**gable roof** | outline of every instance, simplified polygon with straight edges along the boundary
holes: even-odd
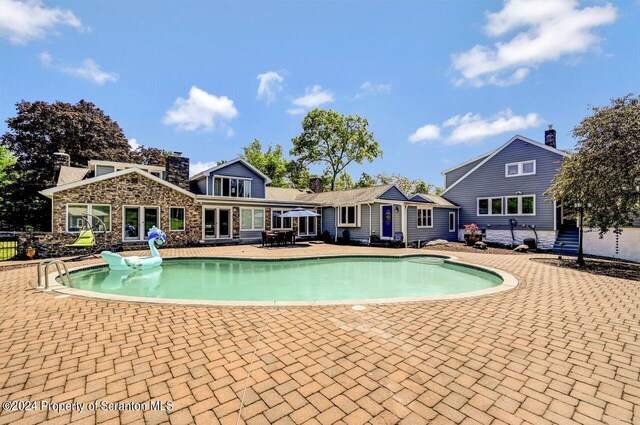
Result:
[[[59,172],[58,177],[56,182],[56,186],[59,186],[74,182],[83,180],[90,171],[88,168],[76,167],[65,166],[61,166]]]
[[[239,157],[232,160],[218,165],[210,168],[201,172],[190,177],[190,180],[195,180],[209,175],[210,173],[226,167],[235,163],[239,162],[264,179],[266,184],[271,183],[271,179],[259,170],[244,159]]]
[[[159,178],[145,171],[135,168],[126,169],[103,175],[56,186],[40,191],[39,193],[47,197],[51,198],[55,193],[79,187],[125,175],[132,173],[136,173],[144,177],[152,180],[190,197],[195,199],[195,194],[192,193],[173,184]]]
[[[432,204],[438,206],[454,208],[461,208],[455,204],[440,196],[431,194],[424,194],[420,193],[412,196],[410,200],[420,202]]]
[[[306,190],[293,188],[287,188],[273,187],[267,186],[265,189],[265,199],[269,200],[286,201],[294,201],[298,200],[298,197],[302,195],[313,194],[310,190]]]
[[[507,142],[497,149],[491,152],[488,156],[451,185],[445,189],[442,193],[443,195],[474,172],[515,141],[519,140],[537,147],[542,148],[557,154],[568,158],[570,154],[556,148],[554,148],[520,135],[515,135]]]
[[[394,187],[399,190],[396,185],[390,184],[380,185],[364,188],[360,188],[336,191],[323,192],[297,196],[297,200],[311,202],[316,202],[320,204],[333,206],[348,205],[352,205],[360,203],[364,203],[373,202],[389,190]]]

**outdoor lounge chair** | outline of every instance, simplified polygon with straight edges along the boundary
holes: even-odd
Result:
[[[404,241],[403,233],[401,232],[395,232],[393,238],[392,242],[391,240],[391,245],[396,248],[400,248],[402,245]]]
[[[98,230],[94,231],[94,227],[89,220],[90,217],[96,221],[96,228],[99,229],[102,227],[102,233],[104,236],[104,229],[106,229],[104,222],[99,218],[89,214],[87,214],[83,219],[83,225],[79,232],[78,236],[72,243],[64,245],[66,247],[81,248],[88,249],[87,253],[80,255],[69,260],[70,261],[76,261],[91,256],[96,256],[96,254],[101,248],[98,244],[96,238],[96,233]]]

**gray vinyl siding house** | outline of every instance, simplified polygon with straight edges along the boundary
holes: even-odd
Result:
[[[484,158],[461,167],[464,174],[458,168],[445,171],[446,188],[442,196],[453,203],[460,206],[460,226],[472,223],[476,224],[487,233],[487,241],[494,236],[497,242],[511,243],[515,240],[521,240],[526,237],[540,237],[541,246],[550,247],[555,240],[559,214],[551,197],[545,194],[549,187],[563,160],[568,154],[554,148],[517,135]],[[521,238],[511,236],[512,224],[511,219],[516,221],[514,229],[521,234]],[[511,176],[512,170],[519,170]]]

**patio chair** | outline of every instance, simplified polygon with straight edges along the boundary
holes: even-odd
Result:
[[[395,232],[393,238],[392,242],[391,240],[391,245],[396,248],[397,248],[401,247],[404,241],[403,233],[401,232]]]
[[[261,233],[262,245],[263,249],[267,244],[268,239],[267,237],[267,233],[266,231],[262,231]]]
[[[285,232],[278,232],[275,237],[276,244],[279,246],[285,246],[286,244],[286,236],[287,236]]]
[[[72,243],[63,245],[66,247],[85,249],[86,252],[76,257],[66,260],[69,261],[77,261],[91,256],[96,257],[97,252],[106,246],[105,237],[106,226],[103,220],[90,214],[87,214],[80,218],[82,224],[78,235]],[[98,235],[102,236],[102,243],[98,242],[97,237]]]
[[[294,233],[293,231],[287,231],[286,233],[285,240],[285,244],[288,245],[292,244],[291,245],[295,244],[295,240]]]

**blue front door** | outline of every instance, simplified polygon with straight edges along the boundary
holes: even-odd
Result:
[[[382,237],[389,238],[393,237],[393,216],[392,205],[382,206]]]

